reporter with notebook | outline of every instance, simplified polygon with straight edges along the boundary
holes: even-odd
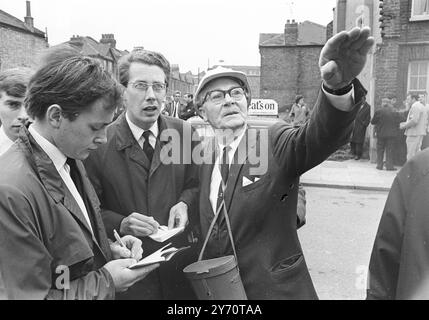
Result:
[[[27,131],[25,125],[21,128],[18,139],[0,158],[0,270],[6,299],[113,299],[116,293],[126,290],[158,266],[157,264],[134,270],[128,269],[142,256],[141,241],[131,236],[121,238],[127,248],[121,248],[118,243],[109,243],[100,214],[99,203],[81,162],[90,152],[106,142],[106,127],[111,121],[121,93],[116,82],[103,68],[97,60],[80,56],[71,56],[62,60],[48,61],[30,80],[25,100],[27,112],[34,122]]]
[[[160,226],[177,227],[187,227],[185,232],[169,240],[176,246],[189,246],[187,238],[188,231],[192,226],[197,224],[194,212],[198,189],[198,172],[196,166],[192,164],[191,155],[184,155],[190,160],[177,163],[168,163],[161,151],[169,148],[183,145],[192,146],[191,135],[187,136],[185,132],[193,132],[190,124],[182,120],[161,115],[161,107],[166,97],[170,74],[170,64],[161,53],[144,50],[135,50],[120,59],[118,64],[120,81],[124,88],[123,101],[127,111],[107,128],[107,144],[92,153],[85,163],[87,171],[101,202],[102,216],[109,236],[115,228],[121,235],[133,235],[142,240],[145,255],[154,252],[165,244],[154,241],[149,237],[157,232]],[[123,299],[142,299],[146,300],[159,299],[194,299],[194,294],[182,271],[184,267],[196,260],[196,252],[192,256],[192,250],[188,250],[167,263],[161,264],[160,268],[118,298]],[[163,138],[167,132],[175,133],[180,142],[173,138],[167,141]]]

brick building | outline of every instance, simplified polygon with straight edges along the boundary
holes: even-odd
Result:
[[[25,67],[35,67],[37,63],[37,55],[48,47],[48,42],[45,33],[34,27],[34,20],[31,14],[30,2],[28,0],[26,3],[27,14],[24,20],[24,22],[0,9],[0,71],[2,70],[20,66]]]
[[[376,101],[379,105],[384,93],[395,93],[400,104],[406,98],[407,92],[416,93],[429,93],[429,0],[384,0],[381,15],[383,22],[383,39],[382,43],[378,45],[376,56],[376,73],[377,77],[376,86]]]
[[[309,21],[306,21],[298,24],[295,20],[290,21],[288,20],[285,26],[284,33],[278,34],[260,34],[259,46],[261,61],[260,98],[269,99],[274,99],[279,104],[279,113],[283,112],[292,105],[295,99],[296,95],[300,94],[304,96],[307,104],[311,107],[315,103],[321,82],[318,64],[320,52],[326,42],[326,36],[327,32],[326,27]]]
[[[77,50],[84,55],[86,55],[100,60],[103,65],[106,69],[117,77],[118,77],[118,71],[117,64],[120,57],[128,53],[128,51],[123,51],[116,48],[116,41],[113,34],[102,34],[100,41],[97,41],[91,37],[87,36],[81,36],[75,35],[68,41],[59,45],[67,45]]]
[[[189,71],[186,73],[181,73],[178,64],[172,64],[171,67],[170,82],[167,91],[167,96],[173,96],[175,91],[179,91],[182,93],[182,97],[186,93],[194,93],[198,84],[198,81],[194,75]]]
[[[375,72],[376,78],[375,99],[376,107],[380,106],[382,97],[387,93],[396,95],[398,103],[395,107],[399,109],[403,108],[402,100],[404,101],[408,92],[413,93],[429,93],[429,0],[380,0],[382,7],[381,14],[383,38],[382,43],[377,45],[375,57]],[[406,160],[406,147],[403,132],[399,130],[399,135],[395,149],[395,163],[401,166]]]

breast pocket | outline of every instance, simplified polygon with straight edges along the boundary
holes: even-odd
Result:
[[[261,179],[248,185],[244,186],[243,185],[243,181],[244,177],[242,177],[240,182],[242,186],[241,189],[242,192],[247,192],[267,185],[271,180],[269,176],[270,175],[266,175],[262,177],[261,178]]]
[[[283,282],[284,280],[292,278],[299,277],[300,273],[305,270],[306,267],[304,262],[304,258],[301,252],[293,256],[284,259],[275,264],[270,270],[272,278],[277,281]]]

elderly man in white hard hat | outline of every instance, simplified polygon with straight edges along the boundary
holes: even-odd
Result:
[[[251,100],[250,88],[245,74],[225,68],[219,68],[209,71],[201,81],[195,95],[195,101],[202,118],[210,123],[216,134],[214,164],[202,165],[199,209],[202,234],[208,237],[208,243],[202,258],[211,259],[236,253],[241,277],[247,297],[251,299],[318,299],[308,271],[297,235],[296,210],[299,176],[320,163],[341,146],[348,143],[357,111],[365,101],[366,91],[356,78],[365,66],[367,55],[374,43],[369,28],[355,28],[336,35],[328,41],[321,52],[319,64],[322,78],[321,89],[310,120],[300,128],[289,127],[285,122],[278,122],[266,130],[259,130],[255,133],[247,127],[247,109]],[[232,232],[232,240],[228,231],[228,221]]]

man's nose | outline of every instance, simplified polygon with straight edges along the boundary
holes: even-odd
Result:
[[[105,130],[101,130],[100,134],[96,137],[95,142],[97,144],[103,144],[107,143],[107,129],[103,129]]]
[[[26,111],[24,106],[23,105],[20,109],[20,111],[18,115],[18,120],[23,121],[29,120],[28,119],[28,115]]]
[[[230,104],[234,102],[234,101],[231,97],[229,93],[226,93],[224,99],[224,104]]]
[[[152,86],[149,86],[146,92],[146,94],[145,99],[147,100],[151,100],[155,99],[155,94]]]

